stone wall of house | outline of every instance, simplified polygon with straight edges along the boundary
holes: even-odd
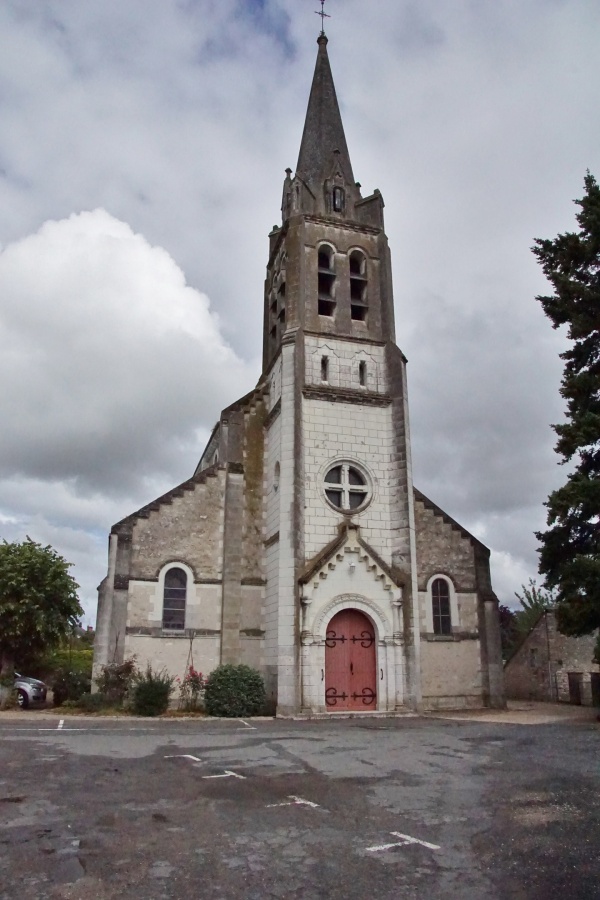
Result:
[[[592,662],[596,639],[595,635],[572,637],[561,634],[557,628],[555,615],[551,610],[542,615],[505,666],[505,680],[507,696],[512,699],[569,702],[577,702],[577,694],[583,705],[592,705],[592,675],[600,673],[600,666]]]

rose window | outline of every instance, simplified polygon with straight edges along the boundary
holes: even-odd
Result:
[[[357,466],[347,463],[340,463],[330,468],[325,475],[324,484],[325,495],[330,504],[336,508],[345,512],[350,512],[363,508],[370,498],[371,490],[366,476]]]

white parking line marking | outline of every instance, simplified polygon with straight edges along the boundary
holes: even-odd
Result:
[[[302,798],[295,795],[288,795],[289,801],[273,804],[268,804],[265,808],[287,807],[286,806],[296,805],[307,806],[311,808],[320,808],[319,804],[313,802]]]
[[[181,758],[190,759],[196,762],[201,762],[201,759],[195,756],[188,754],[178,754],[174,755],[167,755],[163,758],[169,759],[174,758]]]
[[[57,729],[63,729],[64,723],[64,719],[60,719],[60,720],[58,724]]]
[[[229,777],[233,777],[245,780],[246,777],[237,773],[233,772],[229,770],[225,770],[224,774],[210,775],[206,775],[201,777],[204,779],[212,779]]]
[[[240,719],[238,720],[244,725],[246,729],[255,730],[256,730],[256,726],[252,726],[244,720]],[[240,730],[244,730],[242,729],[237,729]]]
[[[398,842],[382,844],[366,848],[366,852],[377,852],[412,844],[417,844],[432,850],[438,850],[442,847],[398,832],[391,832],[392,836],[403,839]]]

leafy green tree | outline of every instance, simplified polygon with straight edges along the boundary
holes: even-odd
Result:
[[[600,187],[589,171],[585,178],[585,196],[575,202],[579,208],[577,215],[578,231],[558,235],[554,240],[536,240],[533,251],[554,290],[553,295],[537,297],[554,328],[566,325],[571,345],[561,356],[565,361],[561,393],[567,403],[566,423],[553,426],[558,436],[556,450],[564,463],[571,462],[574,468],[563,486],[551,493],[546,503],[548,530],[536,534],[540,542],[540,571],[549,587],[556,589],[558,627],[564,634],[577,635],[591,633],[600,626]],[[596,653],[600,655],[600,642]]]
[[[43,547],[28,537],[23,543],[9,543],[4,540],[0,546],[0,676],[11,678],[17,657],[39,653],[56,646],[72,632],[83,612],[77,597],[78,585],[69,573],[70,564],[50,546]]]
[[[519,634],[527,634],[537,622],[541,612],[555,607],[555,597],[553,591],[547,591],[537,586],[536,581],[530,578],[528,586],[522,585],[522,594],[514,592],[521,605],[521,609],[515,612],[515,622],[516,628]]]
[[[502,650],[502,655],[505,660],[510,656],[518,638],[517,621],[517,616],[514,610],[503,604],[499,604],[499,611],[500,630]]]

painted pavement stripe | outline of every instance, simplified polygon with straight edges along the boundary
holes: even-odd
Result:
[[[233,777],[245,780],[246,776],[241,775],[238,773],[228,770],[224,770],[224,774],[208,775],[202,776],[203,779],[215,779],[220,778]]]
[[[286,807],[294,805],[307,806],[311,808],[321,808],[320,805],[312,801],[307,800],[295,795],[288,795],[289,799],[288,801],[272,804],[267,804],[266,808]]]
[[[190,759],[196,762],[201,762],[201,759],[195,756],[188,754],[178,754],[174,755],[167,755],[163,758],[169,759],[176,758],[181,758]]]
[[[376,845],[366,848],[366,852],[378,852],[383,851],[397,847],[413,844],[420,845],[432,850],[439,850],[441,847],[432,843],[421,840],[408,835],[396,832],[391,832],[392,836],[399,838],[401,838],[401,840],[397,842]]]

